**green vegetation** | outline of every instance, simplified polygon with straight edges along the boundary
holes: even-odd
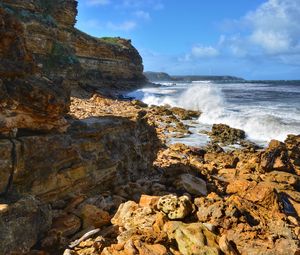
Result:
[[[123,45],[122,44],[120,41],[121,38],[119,37],[103,37],[98,39],[101,41],[103,41],[107,43],[114,44],[119,46]]]

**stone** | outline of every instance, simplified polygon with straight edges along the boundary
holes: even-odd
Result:
[[[169,254],[164,246],[160,244],[148,244],[144,243],[139,240],[133,241],[134,240],[130,240],[127,242],[111,246],[109,247],[104,249],[101,255],[122,255],[120,254],[126,255],[132,254],[151,255],[165,255]]]
[[[294,169],[293,168],[288,155],[288,151],[285,144],[276,140],[271,140],[268,146],[268,147],[262,155],[261,154],[260,168],[262,172],[279,171],[283,171],[290,172]]]
[[[217,236],[208,230],[205,226],[200,223],[194,223],[186,224],[181,222],[175,221],[171,221],[166,223],[164,227],[164,231],[167,232],[168,236],[170,240],[175,240],[178,246],[179,252],[184,255],[201,254],[212,254],[210,255],[217,254],[215,255],[221,254],[220,251],[217,240]]]
[[[17,254],[22,254],[30,251],[30,250],[42,237],[49,228],[50,228],[52,220],[52,216],[49,205],[43,203],[32,196],[25,196],[16,201],[5,206],[5,210],[0,213],[0,245],[1,249],[0,254],[2,255],[14,253]]]
[[[154,208],[156,207],[160,197],[158,196],[152,196],[146,195],[142,195],[139,202],[139,205],[143,207],[149,207]]]
[[[73,214],[65,214],[63,215],[53,219],[52,225],[51,227],[52,231],[55,230],[55,231],[60,233],[62,236],[67,237],[73,235],[80,230],[81,226],[81,222],[80,218]]]
[[[83,223],[83,228],[91,227],[100,228],[104,226],[109,224],[110,222],[111,217],[110,217],[109,213],[93,205],[87,204],[83,206],[83,207],[81,210],[81,216]]]
[[[167,195],[160,198],[157,205],[157,208],[163,212],[166,213],[169,219],[183,219],[190,214],[193,210],[192,204],[189,197],[185,196],[178,197],[174,195]]]
[[[199,111],[188,110],[178,107],[173,107],[169,109],[174,113],[172,114],[174,114],[180,118],[178,119],[185,120],[190,120],[194,118],[199,118],[201,114],[201,112]]]
[[[62,132],[67,130],[68,124],[63,115],[69,110],[69,103],[68,92],[61,86],[61,81],[53,82],[47,79],[43,78],[30,77],[25,80],[17,78],[13,80],[3,80],[0,84],[0,107],[2,110],[0,114],[0,133],[8,133],[16,129],[24,130],[47,131],[57,130]]]
[[[176,188],[178,189],[182,189],[189,193],[193,195],[201,195],[205,196],[207,195],[207,191],[206,182],[200,178],[192,175],[190,174],[181,174],[175,182]]]
[[[121,204],[113,218],[111,220],[112,224],[122,227],[127,230],[135,229],[139,229],[150,228],[154,223],[156,219],[156,216],[154,211],[149,207],[141,207],[136,203],[132,201],[128,201],[128,202]]]
[[[6,213],[9,209],[9,205],[7,204],[0,204],[0,215]]]
[[[225,144],[225,145],[232,144],[236,143],[246,138],[245,133],[243,130],[232,128],[230,126],[223,124],[214,124],[212,128],[211,135],[213,141],[215,142],[219,142]]]

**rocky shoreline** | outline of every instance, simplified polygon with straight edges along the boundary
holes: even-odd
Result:
[[[0,5],[0,255],[51,255],[142,254],[146,255],[175,254],[189,255],[194,254],[300,254],[300,135],[289,135],[284,143],[272,139],[265,150],[246,140],[244,131],[216,123],[208,134],[212,141],[209,145],[199,148],[187,146],[180,143],[168,145],[167,140],[173,137],[179,138],[189,135],[189,129],[183,121],[196,119],[202,113],[169,106],[149,106],[137,100],[117,99],[114,95],[125,89],[132,89],[144,83],[142,60],[128,40],[117,38],[113,40],[93,38],[74,29],[77,2],[72,0],[52,1],[45,0],[19,1],[3,0]],[[221,147],[239,142],[240,149],[225,150]]]

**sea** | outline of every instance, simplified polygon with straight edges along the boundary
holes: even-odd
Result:
[[[192,110],[200,110],[202,113],[199,119],[184,122],[189,128],[192,134],[182,138],[172,138],[169,143],[179,142],[194,146],[202,146],[206,144],[210,141],[205,131],[210,131],[213,124],[223,123],[235,128],[244,130],[248,139],[262,146],[266,146],[271,139],[276,139],[281,141],[285,140],[288,134],[300,134],[300,81],[286,81],[226,82],[208,81],[176,82],[157,82],[152,86],[148,86],[129,93],[126,96],[141,100],[149,105],[165,105],[176,106]]]

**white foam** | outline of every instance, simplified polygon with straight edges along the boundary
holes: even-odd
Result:
[[[277,139],[282,141],[286,138],[287,134],[300,134],[300,111],[282,103],[273,104],[266,102],[262,103],[258,102],[254,104],[240,103],[228,103],[225,99],[222,89],[233,89],[234,93],[238,93],[240,89],[252,93],[251,90],[260,86],[256,84],[252,86],[245,87],[245,84],[227,84],[223,85],[211,83],[196,83],[191,84],[180,84],[169,87],[170,91],[164,87],[149,89],[144,89],[136,91],[132,96],[137,98],[150,105],[162,105],[167,104],[193,110],[199,110],[203,112],[198,120],[200,129],[202,125],[211,125],[217,123],[222,123],[230,125],[232,127],[243,129],[246,133],[249,139],[253,140],[259,143],[264,144],[271,139]]]

